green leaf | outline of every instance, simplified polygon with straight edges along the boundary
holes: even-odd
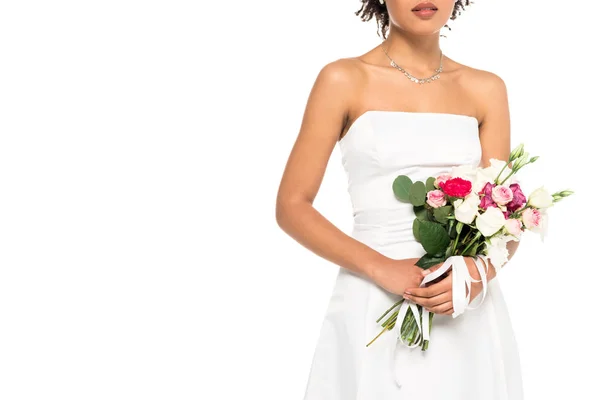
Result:
[[[425,204],[426,198],[426,192],[425,185],[422,181],[418,181],[413,183],[409,190],[409,201],[415,206],[421,206]]]
[[[427,269],[445,261],[446,260],[442,257],[436,257],[429,255],[431,254],[426,254],[417,261],[415,265],[419,266],[423,269]]]
[[[398,200],[405,202],[409,202],[409,192],[412,185],[412,180],[408,176],[404,175],[399,175],[394,181],[392,186],[394,194]]]
[[[426,191],[428,192],[434,190],[436,190],[434,183],[436,179],[433,177],[429,177],[426,181]]]
[[[450,243],[450,237],[442,225],[438,223],[429,221],[421,221],[419,228],[420,242],[427,253],[430,254],[444,253]]]
[[[420,220],[425,221],[429,220],[428,216],[428,212],[426,208],[423,206],[416,206],[412,208],[414,212],[417,219],[418,218]]]
[[[427,208],[427,213],[429,222],[430,221],[435,221],[433,210],[432,208]]]
[[[446,250],[445,257],[448,258],[453,255],[452,252],[452,246],[448,246],[448,248]]]
[[[448,220],[448,217],[452,211],[453,207],[451,206],[442,206],[444,207],[440,207],[433,210],[434,217],[437,221],[441,223],[446,224]]]
[[[464,225],[463,223],[459,221],[456,226],[456,231],[459,236],[461,232]]]
[[[420,235],[419,231],[420,225],[420,220],[416,218],[415,219],[413,222],[413,227],[412,225],[413,233],[413,234],[417,242],[420,242]]]

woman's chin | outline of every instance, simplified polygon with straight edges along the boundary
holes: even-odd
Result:
[[[433,23],[429,24],[425,23],[421,23],[416,26],[403,26],[402,29],[405,33],[416,36],[430,36],[435,35],[435,36],[439,35],[441,30],[444,27]]]
[[[427,29],[425,28],[409,30],[405,30],[410,34],[416,36],[438,36],[440,33],[440,29],[438,27]]]

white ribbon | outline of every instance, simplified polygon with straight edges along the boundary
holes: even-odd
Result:
[[[451,317],[455,318],[462,314],[466,309],[474,309],[478,307],[483,303],[487,290],[487,273],[489,269],[489,265],[486,257],[479,255],[474,257],[477,270],[482,280],[475,280],[470,274],[463,256],[452,256],[447,259],[441,267],[426,276],[421,283],[419,287],[423,287],[428,283],[438,278],[452,268],[452,299],[454,311]],[[401,305],[396,320],[396,328],[398,339],[405,345],[410,348],[418,347],[424,340],[430,340],[429,332],[430,328],[429,324],[430,312],[425,309],[422,310],[422,317],[420,316],[417,304],[406,299]],[[409,310],[413,313],[416,321],[418,330],[415,342],[411,345],[403,340],[401,333],[403,322],[406,315]],[[470,306],[471,286],[472,282],[482,282],[482,290],[480,302],[475,306]],[[466,286],[466,294],[463,293]]]
[[[456,318],[468,309],[474,309],[483,304],[487,291],[488,284],[487,279],[487,274],[490,264],[485,256],[479,255],[474,258],[481,280],[472,279],[463,256],[453,256],[448,258],[441,267],[426,276],[421,283],[420,288],[438,278],[452,268],[452,297],[454,312],[451,317]],[[408,353],[395,353],[399,341],[410,349],[421,345],[424,340],[430,340],[429,332],[430,328],[429,324],[430,312],[424,309],[422,311],[422,321],[417,305],[409,300],[404,300],[401,305],[396,321],[396,328],[398,339],[392,349],[393,374],[398,385],[402,386],[405,381],[410,379],[412,361],[417,361],[421,358],[411,360]],[[411,345],[402,339],[401,330],[404,319],[409,310],[414,314],[418,329],[415,342]],[[471,282],[482,282],[481,298],[478,304],[470,307]]]

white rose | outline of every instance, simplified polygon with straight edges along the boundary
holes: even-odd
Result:
[[[488,182],[493,182],[493,177],[492,179],[488,179],[487,175],[484,174],[479,171],[478,171],[475,178],[472,182],[473,182],[472,191],[476,193],[480,193],[481,191],[485,186]]]
[[[540,187],[531,193],[529,197],[529,204],[539,209],[545,209],[553,206],[553,197],[544,187]]]
[[[487,256],[494,267],[497,269],[501,268],[508,260],[509,252],[507,248],[507,238],[503,236],[491,238],[486,244],[486,250]]]
[[[494,234],[504,226],[506,220],[501,210],[495,207],[489,207],[485,212],[477,217],[476,222],[476,226],[479,231],[486,237],[492,236]]]
[[[473,182],[477,174],[478,169],[470,165],[459,165],[461,166],[456,166],[452,168],[450,175],[454,178],[459,177],[466,180]]]
[[[455,218],[460,222],[467,224],[471,224],[477,215],[478,213],[478,208],[480,200],[478,195],[471,193],[464,200],[460,199],[456,200],[453,204],[455,209]]]
[[[506,162],[501,160],[495,159],[490,159],[490,166],[485,168],[478,169],[475,180],[474,190],[478,192],[484,187],[487,182],[494,183],[500,172],[505,166]],[[500,182],[509,175],[511,171],[510,167],[506,167],[502,173],[499,182]],[[507,186],[516,182],[515,175],[513,175],[503,184]]]

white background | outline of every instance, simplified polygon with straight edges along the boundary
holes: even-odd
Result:
[[[306,98],[320,68],[335,59],[360,55],[379,43],[375,23],[362,23],[355,15],[359,1],[309,0],[290,2],[104,1],[0,2],[0,399],[302,399],[313,350],[338,267],[316,257],[280,231],[275,222],[275,196],[285,162],[298,130]],[[552,210],[550,237],[543,243],[529,235],[501,278],[521,352],[526,398],[596,398],[595,369],[600,352],[596,339],[598,266],[595,210],[599,196],[594,168],[597,158],[599,81],[597,75],[597,2],[478,0],[453,25],[442,44],[444,52],[459,62],[498,73],[508,85],[514,144],[525,141],[529,151],[542,157],[522,178],[546,183],[551,190],[574,188],[577,194]],[[344,174],[336,147],[315,206],[344,231],[350,232],[352,221]]]

